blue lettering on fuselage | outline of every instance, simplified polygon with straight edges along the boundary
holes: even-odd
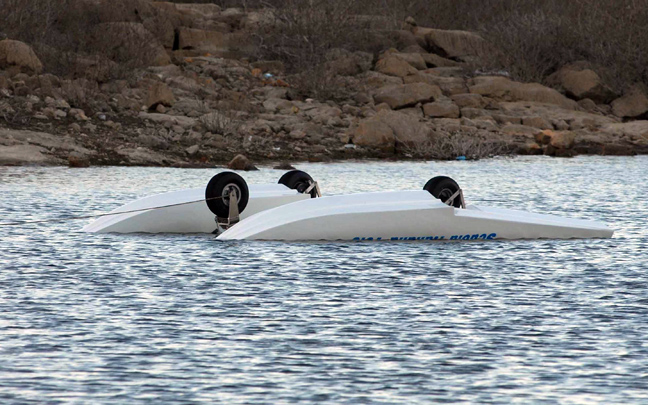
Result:
[[[383,240],[398,241],[414,241],[423,240],[428,241],[451,240],[451,241],[458,240],[492,240],[496,239],[497,235],[496,233],[492,233],[488,234],[484,233],[482,234],[476,233],[478,234],[469,234],[453,235],[448,238],[445,236],[429,236],[395,237],[386,238],[380,237],[354,237],[353,240],[356,241],[379,241]]]

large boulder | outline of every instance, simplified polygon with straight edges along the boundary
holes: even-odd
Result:
[[[43,65],[30,46],[22,42],[13,40],[2,40],[0,43],[0,69],[5,69],[14,67],[23,72],[32,74],[41,72],[43,68]]]
[[[551,85],[556,86],[564,90],[567,95],[578,100],[589,99],[597,103],[608,103],[615,97],[614,92],[607,86],[603,82],[599,75],[591,69],[583,69],[577,65],[570,65],[564,67],[547,78],[547,83]]]
[[[185,4],[179,3],[175,5],[175,6],[178,11],[188,17],[192,19],[215,19],[219,17],[221,13],[221,7],[215,4],[191,3]]]
[[[480,35],[466,31],[430,29],[425,36],[426,44],[429,51],[448,58],[459,59],[468,57],[485,55],[488,51],[486,42]]]
[[[449,96],[457,94],[468,93],[468,88],[464,79],[460,77],[446,77],[435,74],[429,71],[419,72],[417,74],[404,77],[403,80],[405,84],[421,82],[440,87],[444,95]]]
[[[326,54],[326,70],[331,74],[337,76],[354,76],[365,72],[371,69],[373,58],[372,54],[365,52],[353,52],[340,48],[335,48],[330,50]]]
[[[159,104],[163,105],[167,107],[171,107],[175,102],[175,98],[170,88],[166,84],[159,82],[157,82],[149,88],[147,99],[146,102],[146,107],[151,110],[155,109]]]
[[[393,153],[395,149],[395,140],[393,131],[390,126],[379,118],[380,111],[377,115],[362,121],[354,128],[349,131],[349,136],[353,143],[360,146],[379,149],[388,152]]]
[[[47,149],[36,145],[22,144],[10,145],[8,146],[0,145],[0,165],[48,165],[61,164],[60,160],[46,154],[48,153]]]
[[[201,52],[206,52],[217,53],[225,51],[228,49],[230,39],[228,34],[221,32],[182,27],[178,32],[178,48],[185,50],[197,50]]]
[[[466,94],[455,94],[450,97],[457,106],[461,108],[467,107],[474,108],[484,108],[487,104],[486,100],[482,96],[478,94],[472,94],[468,93]]]
[[[423,111],[426,116],[433,118],[459,118],[460,114],[460,110],[458,106],[449,100],[441,100],[432,103],[428,103],[423,106]]]
[[[613,101],[611,105],[614,115],[623,118],[632,118],[640,116],[648,112],[648,98],[643,90],[640,86],[634,86],[623,96]]]
[[[387,75],[399,77],[404,77],[408,75],[416,74],[418,70],[403,59],[390,54],[387,55],[387,56],[379,60],[376,64],[375,69],[376,71]]]
[[[623,138],[634,145],[640,146],[644,148],[648,148],[648,121],[644,120],[636,121],[624,123],[613,123],[605,125],[601,128],[601,132],[607,134],[616,136],[620,138]]]
[[[445,58],[435,54],[429,53],[424,53],[420,55],[428,67],[434,68],[437,67],[457,67],[461,65],[461,63]]]
[[[557,129],[567,129],[570,125],[580,124],[581,127],[599,127],[611,123],[617,122],[618,119],[597,114],[562,108],[558,105],[545,103],[535,102],[520,101],[516,102],[499,102],[501,116],[506,116],[510,118],[517,117],[519,123],[526,117],[542,117],[552,122]],[[560,128],[556,124],[562,122],[566,127]]]
[[[403,84],[403,78],[384,74],[379,72],[373,71],[369,71],[359,76],[359,77],[363,84],[370,88],[378,88],[386,86],[399,85]]]
[[[386,103],[393,109],[408,107],[416,104],[422,102],[434,101],[442,96],[441,89],[437,86],[432,85],[425,83],[413,83],[409,84],[389,86],[378,89],[374,94],[375,104]]]
[[[392,52],[391,55],[402,60],[406,62],[410,65],[418,70],[426,70],[427,66],[426,62],[420,53],[408,53]]]
[[[399,147],[411,148],[426,141],[430,137],[431,129],[419,121],[415,116],[400,112],[388,110],[381,110],[377,114],[370,118],[363,120],[355,127],[349,131],[349,136],[355,145],[379,149],[388,152],[396,152]]]
[[[472,79],[468,84],[470,93],[482,95],[503,101],[531,101],[544,103],[555,104],[563,108],[574,110],[578,108],[578,104],[573,100],[569,99],[555,90],[537,83],[521,83],[512,81],[506,77],[496,76],[483,76]]]
[[[241,154],[237,155],[229,162],[227,167],[230,169],[235,170],[254,171],[259,169],[251,163],[249,159],[245,156]]]

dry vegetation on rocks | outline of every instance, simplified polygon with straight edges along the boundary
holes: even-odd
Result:
[[[356,2],[337,0],[188,0],[163,2],[147,0],[0,0],[0,157],[2,163],[81,161],[96,164],[211,165],[241,153],[258,160],[324,160],[365,157],[452,159],[462,155],[474,159],[509,153],[569,156],[576,154],[631,154],[648,152],[648,99],[646,91],[648,58],[643,50],[647,47],[648,0],[574,0],[566,3],[555,0],[363,0]]]

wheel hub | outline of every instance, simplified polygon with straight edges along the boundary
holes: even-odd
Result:
[[[225,186],[222,193],[223,203],[227,206],[229,206],[230,200],[230,196],[234,193],[237,199],[238,200],[239,200],[242,194],[240,189],[236,184],[232,183],[230,183]]]

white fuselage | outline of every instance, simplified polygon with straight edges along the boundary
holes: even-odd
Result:
[[[513,210],[492,208],[471,205],[464,209],[454,208],[441,202],[426,191],[396,191],[332,196],[297,202],[281,206],[252,215],[218,236],[218,240],[375,240],[475,240],[512,239],[534,239],[603,238],[612,236],[613,231],[600,222],[562,218],[557,216],[536,214]]]
[[[165,193],[142,198],[113,210],[110,215],[102,217],[82,228],[84,232],[109,233],[211,233],[217,228],[214,215],[209,209],[205,201],[205,188],[197,188]],[[247,206],[239,216],[242,220],[256,213],[282,205],[311,198],[307,194],[302,194],[281,184],[248,185],[250,195]],[[136,212],[124,213],[128,211],[138,211]]]

